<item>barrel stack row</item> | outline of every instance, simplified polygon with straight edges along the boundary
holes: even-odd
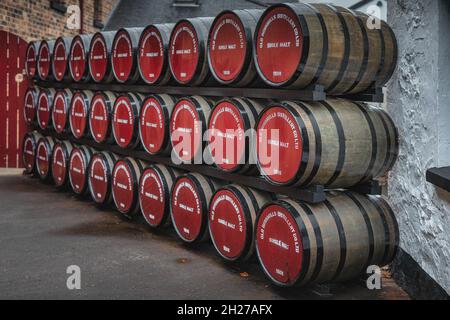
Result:
[[[395,70],[397,59],[397,46],[394,34],[389,26],[382,20],[378,29],[371,26],[367,15],[337,6],[318,4],[275,4],[266,10],[247,10],[225,11],[215,17],[182,19],[175,24],[156,24],[143,28],[125,28],[114,31],[101,32],[91,35],[78,35],[72,38],[59,38],[55,40],[30,43],[27,50],[26,68],[28,76],[44,80],[108,83],[132,83],[141,82],[153,85],[164,85],[173,84],[195,86],[224,85],[242,87],[258,87],[265,86],[304,89],[316,84],[323,86],[327,93],[335,95],[352,94],[362,92],[374,86],[384,86]]]
[[[44,136],[37,132],[31,132],[24,138],[24,162],[28,172],[37,174],[42,180],[51,181],[59,188],[70,188],[76,195],[89,196],[100,206],[112,205],[127,218],[136,219],[140,214],[151,228],[165,228],[172,225],[180,239],[191,244],[211,240],[219,255],[227,261],[246,261],[256,254],[264,271],[273,282],[281,286],[303,285],[351,279],[363,273],[369,265],[385,265],[391,262],[396,253],[399,239],[398,228],[395,217],[389,205],[382,197],[362,195],[350,192],[329,192],[324,203],[311,205],[235,184],[228,185],[197,173],[187,173],[159,164],[152,164],[128,157],[124,158],[107,151],[99,152],[89,147]]]

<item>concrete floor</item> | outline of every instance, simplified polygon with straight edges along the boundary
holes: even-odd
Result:
[[[22,175],[20,171],[0,170],[0,241],[1,245],[0,262],[0,299],[85,299],[89,298],[106,299],[408,299],[407,295],[389,278],[383,279],[383,290],[369,292],[360,281],[331,287],[331,294],[326,294],[326,288],[294,289],[281,289],[271,285],[265,278],[256,261],[240,266],[223,263],[215,253],[213,247],[209,243],[196,248],[189,248],[178,241],[173,231],[152,232],[142,223],[125,221],[112,210],[99,210],[92,202],[80,199],[68,192],[57,191],[53,186],[43,184],[37,179]],[[67,277],[66,270],[69,265],[78,265],[81,269],[81,290],[68,290],[66,284]]]

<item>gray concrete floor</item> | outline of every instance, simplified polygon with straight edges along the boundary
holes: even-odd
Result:
[[[304,289],[281,289],[271,285],[265,278],[256,261],[239,266],[223,263],[215,253],[211,245],[206,244],[196,248],[185,246],[177,240],[173,231],[152,232],[142,223],[125,221],[112,210],[100,210],[90,201],[77,198],[69,192],[57,191],[53,186],[43,184],[37,179],[22,175],[20,171],[0,170],[0,299],[89,299],[251,299],[408,299],[407,295],[389,278],[384,279],[382,291],[369,291],[359,281],[331,287],[331,295],[323,294],[326,290],[316,288]],[[66,270],[69,265],[78,265],[81,269],[81,290],[68,290],[66,286],[67,277]]]

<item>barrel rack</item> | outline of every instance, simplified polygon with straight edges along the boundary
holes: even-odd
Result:
[[[174,164],[169,156],[153,156],[142,150],[124,149],[116,145],[108,144],[100,144],[88,138],[76,139],[68,134],[58,134],[50,129],[45,130],[37,129],[40,133],[62,140],[68,140],[75,144],[83,144],[101,151],[110,151],[122,156],[128,156],[152,163],[160,163],[178,169],[191,172],[196,172],[214,178],[229,182],[243,185],[260,190],[287,196],[291,198],[313,204],[322,202],[326,200],[325,187],[321,185],[316,185],[304,188],[273,185],[261,176],[249,176],[225,172],[209,165],[199,164]],[[304,90],[267,89],[253,88],[207,87],[156,86],[140,85],[108,84],[50,82],[46,81],[36,81],[36,85],[47,88],[51,87],[61,89],[69,87],[76,90],[108,91],[125,92],[137,92],[151,94],[159,94],[163,93],[186,96],[193,95],[200,95],[218,97],[243,96],[251,98],[286,100],[323,101],[327,97],[322,86],[317,86]],[[380,195],[382,191],[380,184],[375,179],[365,183],[351,188],[352,191],[363,194]],[[381,89],[355,96],[351,99],[367,102],[382,102],[383,96]]]

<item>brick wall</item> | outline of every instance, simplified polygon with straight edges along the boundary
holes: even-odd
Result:
[[[69,14],[67,13],[61,13],[55,10],[50,7],[50,0],[0,0],[0,30],[11,32],[21,37],[27,41],[42,39],[53,39],[59,36],[67,36],[79,34],[79,30],[72,30],[68,28],[66,24]],[[95,33],[101,29],[94,27],[94,0],[84,0],[83,3],[83,25],[84,33]],[[118,0],[100,0],[101,14],[101,22],[106,23]],[[73,5],[79,5],[79,0],[61,0],[59,2],[66,6]]]

